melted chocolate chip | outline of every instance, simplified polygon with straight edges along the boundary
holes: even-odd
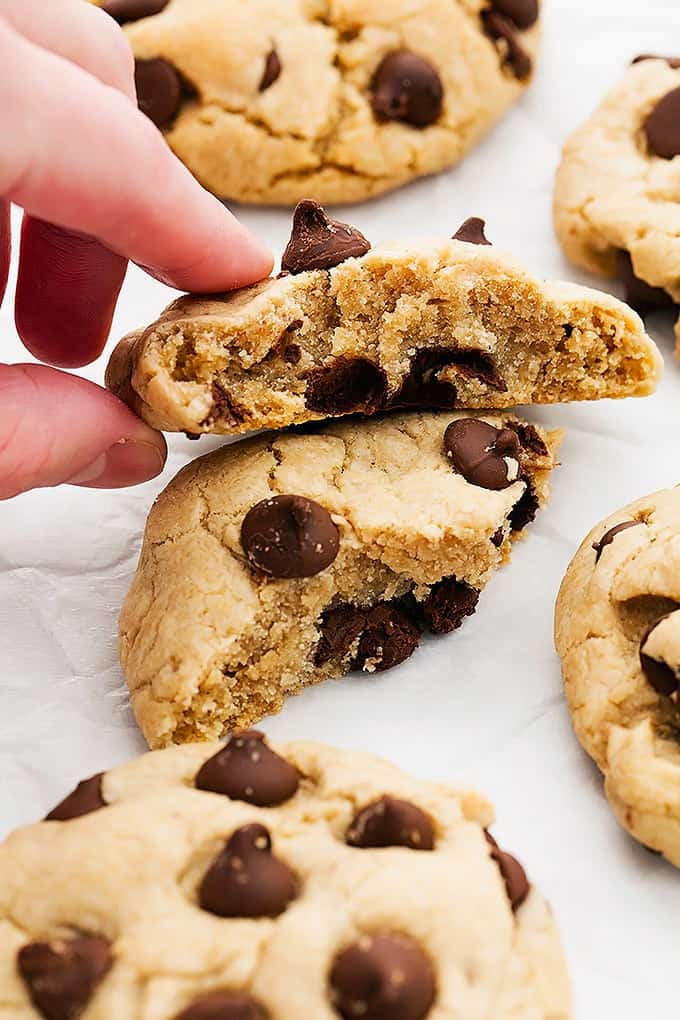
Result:
[[[196,776],[195,788],[224,795],[234,800],[240,800],[261,807],[275,807],[294,797],[299,785],[298,771],[285,759],[277,754],[266,744],[264,734],[254,729],[234,734],[226,746],[205,762]]]
[[[480,592],[468,584],[453,577],[444,579],[433,586],[422,607],[425,622],[430,631],[435,634],[443,634],[452,632],[461,626],[465,618],[474,614],[480,597]]]
[[[500,527],[491,537],[491,542],[496,548],[500,548],[502,546],[505,539],[505,535],[504,528]]]
[[[279,578],[300,578],[313,576],[328,568],[336,559],[339,549],[339,532],[327,510],[317,503],[302,496],[280,495],[260,502],[249,511],[243,521],[241,531],[241,544],[250,563],[267,575]]]
[[[218,421],[225,422],[231,425],[241,424],[247,416],[247,412],[218,381],[213,381],[211,389],[212,405],[210,413],[201,424],[210,425]]]
[[[107,0],[101,7],[121,25],[137,21],[143,18],[152,16],[162,12],[168,4],[170,0]]]
[[[366,612],[363,628],[356,655],[352,664],[352,669],[363,669],[369,666],[377,672],[386,671],[402,663],[411,656],[420,643],[420,629],[407,614],[397,607],[388,603],[380,603]]]
[[[379,934],[363,937],[339,953],[334,960],[330,974],[331,1000],[338,1013],[347,1020],[424,1020],[435,1001],[436,989],[435,977],[431,961],[412,939],[396,934]]]
[[[645,650],[648,641],[656,627],[667,618],[667,614],[655,622],[644,634],[640,644],[640,661],[642,670],[649,684],[657,693],[669,697],[675,694],[680,687],[680,679],[673,668],[664,661],[650,656]]]
[[[18,971],[26,986],[31,1002],[45,1020],[76,1020],[88,1005],[98,986],[109,971],[113,963],[110,946],[106,940],[97,936],[79,935],[69,939],[59,940],[52,943],[34,942],[22,947],[17,956]]]
[[[167,128],[176,117],[181,107],[184,91],[182,81],[177,71],[168,61],[159,58],[148,60],[137,59],[135,63],[135,81],[139,108],[159,129]]]
[[[320,638],[315,651],[314,660],[316,666],[321,666],[331,661],[340,661],[349,655],[353,645],[361,635],[364,628],[366,611],[349,604],[344,604],[326,611],[322,614],[320,624]]]
[[[428,815],[414,804],[389,796],[384,796],[363,808],[356,815],[346,833],[346,841],[350,846],[364,849],[368,848],[405,847],[415,850],[428,851],[434,849],[435,838],[433,825]]]
[[[512,531],[518,533],[524,530],[528,525],[534,521],[540,507],[539,501],[531,480],[526,476],[522,475],[521,479],[525,484],[525,489],[522,495],[513,508],[508,516]]]
[[[326,415],[339,415],[353,412],[372,413],[384,405],[387,391],[387,379],[384,371],[371,361],[361,358],[338,357],[328,366],[311,371],[307,376],[306,392],[305,397],[307,407],[311,410]]]
[[[277,81],[280,76],[282,69],[282,65],[280,59],[276,50],[272,50],[268,55],[266,59],[264,72],[259,87],[260,93],[266,90]]]
[[[680,154],[680,87],[672,90],[659,100],[645,121],[643,127],[650,152],[661,158],[669,160]]]
[[[511,855],[501,850],[493,836],[485,830],[485,837],[491,848],[491,856],[496,861],[505,884],[508,897],[515,913],[528,897],[531,887],[522,865]]]
[[[388,54],[378,66],[371,84],[371,101],[374,114],[378,120],[394,120],[419,128],[424,128],[435,123],[441,115],[443,107],[444,91],[441,79],[435,67],[424,58],[405,49]]]
[[[455,470],[472,484],[491,490],[503,490],[518,480],[520,443],[516,433],[507,428],[498,429],[479,419],[465,418],[452,422],[447,428],[444,439],[445,450]]]
[[[521,423],[522,422],[510,420],[506,422],[506,427],[514,432],[517,436],[523,450],[537,457],[549,457],[549,451],[539,432],[533,425]]]
[[[481,15],[484,28],[487,35],[494,41],[501,44],[501,51],[504,65],[509,67],[514,75],[519,80],[525,80],[531,75],[533,66],[531,58],[523,48],[518,39],[516,27],[511,20],[494,10],[485,10]]]
[[[491,244],[485,236],[485,221],[478,217],[472,217],[465,220],[456,233],[454,234],[452,239],[477,245],[483,245],[490,246]]]
[[[467,378],[475,378],[500,392],[507,392],[507,385],[497,371],[492,357],[485,352],[475,349],[459,349],[454,352],[454,356],[450,363],[463,376]]]
[[[261,824],[248,824],[236,830],[204,876],[199,889],[199,903],[202,909],[222,917],[243,918],[278,917],[297,895],[297,880],[293,871],[273,854],[270,833]]]
[[[611,545],[615,537],[620,533],[633,527],[642,526],[643,521],[625,521],[611,528],[597,541],[591,544],[596,553],[595,563],[598,563],[603,551],[607,546]]]
[[[625,297],[626,302],[640,314],[644,314],[656,307],[665,307],[674,305],[673,299],[664,289],[651,286],[634,274],[631,255],[627,250],[619,250],[617,254],[617,275],[624,285]]]
[[[282,259],[282,269],[294,275],[311,270],[325,270],[333,268],[350,258],[363,256],[371,249],[370,242],[355,228],[345,223],[331,219],[320,205],[313,201],[307,200],[299,203],[294,213],[292,234]]]
[[[452,409],[456,406],[458,397],[456,385],[447,380],[441,380],[437,377],[443,369],[450,366],[456,369],[464,378],[475,378],[499,391],[507,391],[507,386],[497,373],[492,359],[484,352],[474,349],[452,349],[441,347],[430,347],[419,350],[412,359],[409,372],[399,390],[389,404],[393,407],[412,407]]]
[[[661,60],[667,63],[671,68],[676,69],[680,68],[680,57],[675,57],[647,54],[643,54],[634,58],[632,62],[634,64],[650,60]]]
[[[518,28],[524,30],[529,28],[537,21],[539,13],[538,0],[491,0],[491,5],[499,14],[503,15],[511,21]]]
[[[261,1005],[247,994],[227,991],[215,991],[196,1000],[176,1017],[176,1020],[268,1020],[269,1015]]]
[[[66,821],[83,816],[98,810],[106,806],[106,802],[103,797],[102,790],[102,781],[104,773],[98,773],[90,778],[80,782],[72,792],[46,815],[46,820],[53,821]]]

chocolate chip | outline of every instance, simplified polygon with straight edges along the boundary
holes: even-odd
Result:
[[[113,963],[110,945],[105,939],[95,936],[79,935],[72,938],[51,942],[33,942],[22,947],[17,956],[18,971],[26,986],[32,1003],[37,1011],[47,1020],[76,1020],[88,1005],[98,986],[109,971]]]
[[[201,424],[209,425],[219,421],[234,425],[242,424],[247,415],[246,411],[219,382],[213,381],[211,388],[212,404],[210,413]]]
[[[420,629],[407,614],[397,607],[388,603],[380,603],[366,612],[363,628],[356,655],[352,664],[352,669],[364,669],[367,665],[377,672],[386,671],[402,663],[411,656],[420,643]]]
[[[99,773],[89,778],[80,782],[73,791],[47,814],[45,820],[56,821],[66,821],[83,816],[98,810],[106,806],[106,802],[103,797],[102,790],[102,781],[104,773]]]
[[[332,660],[339,662],[349,654],[353,645],[363,632],[365,621],[366,611],[349,604],[344,604],[326,611],[322,614],[320,624],[320,638],[315,651],[314,660],[316,666],[322,666]]]
[[[313,370],[307,377],[305,400],[308,409],[326,415],[339,415],[353,412],[372,413],[384,405],[387,391],[387,380],[385,372],[378,366],[369,360],[361,358],[337,357],[329,366]]]
[[[428,851],[433,849],[435,840],[433,826],[429,816],[414,804],[389,796],[384,796],[363,808],[356,815],[346,833],[346,841],[350,846],[358,848],[380,848],[401,846],[416,850]]]
[[[485,831],[485,837],[491,848],[491,856],[496,861],[505,884],[508,897],[513,911],[517,911],[527,898],[531,888],[525,872],[521,864],[511,855],[500,849],[495,839],[489,832]]]
[[[514,75],[519,80],[525,80],[531,75],[533,64],[531,58],[522,47],[518,39],[515,25],[505,16],[494,10],[485,10],[481,15],[484,28],[488,36],[496,42],[501,44],[501,52],[504,65],[509,67]]]
[[[473,615],[477,607],[480,595],[479,591],[468,584],[453,577],[444,579],[433,586],[423,604],[423,613],[426,624],[432,633],[437,634],[449,633],[460,627],[465,617]]]
[[[261,80],[259,88],[260,92],[267,90],[271,85],[275,83],[280,76],[282,69],[282,65],[280,59],[276,50],[272,50],[267,56],[263,76]]]
[[[435,976],[431,962],[419,946],[411,938],[396,934],[378,934],[363,937],[343,950],[336,956],[330,972],[331,1000],[337,1012],[346,1020],[424,1020],[433,1005],[436,993]]]
[[[596,554],[595,562],[598,562],[605,547],[611,545],[615,537],[620,533],[631,528],[639,526],[644,522],[632,520],[623,522],[611,528],[597,541],[592,544],[592,548],[595,550]]]
[[[574,331],[574,327],[570,324],[564,324],[562,327],[565,336],[569,340],[572,336]]]
[[[406,50],[400,50],[389,54],[383,59],[376,71],[371,84],[371,101],[373,112],[378,120],[392,120],[402,122],[418,128],[424,128],[435,123],[441,115],[443,107],[444,89],[440,76],[435,67],[425,58]]]
[[[167,128],[176,117],[181,106],[183,94],[183,83],[178,73],[168,61],[158,58],[149,60],[137,59],[135,63],[135,81],[139,109],[159,128]]]
[[[617,254],[617,273],[624,286],[626,302],[642,315],[656,307],[665,307],[674,305],[673,298],[662,288],[654,287],[637,277],[634,272],[630,253],[625,250],[619,250]]]
[[[513,508],[508,516],[512,531],[518,533],[524,530],[528,525],[534,521],[540,507],[538,498],[531,481],[528,477],[523,475],[521,479],[525,484],[525,489],[522,495]]]
[[[453,357],[450,363],[464,378],[475,378],[500,392],[507,392],[507,385],[497,371],[492,357],[485,352],[471,348],[469,349],[459,349],[453,352]]]
[[[634,64],[645,61],[652,60],[661,60],[667,63],[671,68],[676,69],[680,68],[680,57],[671,57],[649,54],[643,54],[634,58],[632,62]]]
[[[491,536],[491,541],[494,546],[498,548],[502,546],[505,539],[505,532],[502,526],[497,529],[497,531]]]
[[[278,917],[297,895],[297,880],[293,871],[283,862],[273,855],[270,832],[261,824],[248,824],[236,830],[204,876],[199,889],[199,903],[202,909],[222,917],[243,918]]]
[[[328,568],[336,559],[339,549],[339,532],[327,510],[316,502],[298,495],[279,495],[256,504],[245,516],[241,530],[241,544],[250,563],[267,575],[279,578],[300,578],[313,576]]]
[[[118,24],[122,25],[161,13],[167,6],[170,0],[107,0],[102,6],[105,12],[115,19]]]
[[[191,441],[199,441],[202,437],[202,433],[194,433],[186,431],[185,430],[184,434],[187,439]]]
[[[254,729],[233,734],[227,745],[205,762],[196,776],[195,785],[198,789],[224,795],[234,800],[240,800],[261,807],[271,807],[280,805],[294,796],[299,786],[299,776],[297,770],[285,759],[268,747],[263,733]]]
[[[521,444],[522,450],[537,457],[549,457],[549,450],[535,426],[517,421],[507,420],[506,427],[514,432],[517,436]]]
[[[465,418],[452,422],[447,428],[444,439],[445,450],[455,470],[472,484],[491,490],[502,490],[514,483],[519,475],[519,463],[520,443],[516,434],[509,428],[498,429],[479,419]]]
[[[277,354],[288,364],[296,365],[300,362],[302,355],[301,348],[291,340],[291,337],[303,327],[303,319],[297,319],[292,322],[282,333],[271,352]]]
[[[261,1005],[248,995],[241,993],[225,991],[217,991],[199,998],[175,1018],[178,1020],[268,1020],[269,1015]]]
[[[456,406],[458,396],[456,386],[449,381],[438,379],[439,373],[446,367],[454,367],[464,378],[475,378],[500,391],[507,391],[507,386],[497,373],[491,357],[477,349],[452,349],[441,347],[428,347],[420,350],[413,356],[408,374],[399,390],[389,403],[393,407],[414,407],[452,409]]]
[[[644,634],[640,644],[640,659],[642,670],[648,682],[657,693],[669,697],[675,694],[680,687],[680,679],[673,668],[664,661],[652,656],[645,652],[648,641],[656,627],[667,618],[668,614],[655,621]]]
[[[520,29],[524,30],[529,28],[537,21],[539,13],[538,0],[491,0],[491,5],[496,11],[510,20]]]
[[[482,245],[491,246],[485,235],[485,221],[478,217],[472,217],[465,220],[456,233],[454,234],[452,239],[477,245]]]
[[[672,90],[659,100],[644,122],[644,130],[650,152],[664,159],[671,159],[680,154],[680,87]]]
[[[282,269],[294,275],[311,270],[325,270],[333,268],[350,258],[363,256],[371,249],[370,242],[355,228],[345,223],[329,218],[324,209],[315,201],[306,200],[299,203],[294,213],[292,234],[282,259]]]

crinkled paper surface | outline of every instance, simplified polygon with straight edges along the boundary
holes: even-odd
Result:
[[[312,738],[381,753],[417,774],[477,786],[496,801],[499,839],[523,859],[531,875],[551,899],[565,936],[575,987],[577,1020],[659,1018],[677,1015],[676,973],[680,962],[680,873],[632,842],[616,825],[603,796],[599,775],[573,738],[552,643],[552,611],[558,585],[577,544],[600,518],[638,496],[680,481],[680,367],[672,358],[672,320],[660,313],[648,323],[667,360],[667,372],[659,394],[646,400],[539,409],[529,417],[567,430],[551,505],[515,552],[514,561],[485,591],[478,612],[458,634],[426,643],[408,663],[392,673],[326,684],[293,701],[265,728],[278,738]],[[155,495],[185,461],[218,443],[170,437],[170,461],[162,478],[134,490],[107,493],[70,488],[32,493],[0,506],[0,832],[42,816],[77,780],[143,751],[116,656],[116,617],[135,567],[145,516]],[[564,264],[552,232],[550,213],[552,182],[562,140],[587,115],[630,58],[640,52],[680,53],[680,4],[675,0],[545,0],[546,42],[540,72],[532,91],[460,169],[342,214],[374,240],[453,232],[469,214],[487,217],[489,238],[519,255],[536,273],[593,282]],[[113,337],[153,319],[172,294],[133,269],[128,277],[114,327]],[[242,217],[280,251],[290,229],[288,212],[244,210]],[[9,301],[0,317],[2,361],[28,360],[15,337]],[[103,360],[85,372],[91,379],[103,378]]]

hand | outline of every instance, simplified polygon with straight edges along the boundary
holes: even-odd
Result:
[[[79,367],[98,358],[106,342],[129,258],[157,278],[182,290],[220,291],[252,283],[269,274],[272,257],[217,200],[202,189],[168,149],[160,134],[136,108],[133,57],[122,32],[108,15],[81,0],[0,0],[0,213],[0,302],[6,288],[10,254],[10,201],[24,208],[15,309],[16,327],[26,347],[39,360],[61,368]],[[136,484],[160,473],[167,453],[163,437],[140,421],[115,397],[93,384],[55,368],[30,364],[0,366],[0,498],[7,498],[34,487],[69,483],[97,487],[115,487]]]

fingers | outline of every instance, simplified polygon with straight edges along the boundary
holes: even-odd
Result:
[[[10,208],[9,203],[0,199],[0,305],[2,302],[6,289],[9,274],[11,251],[11,241]]]
[[[103,350],[110,330],[116,303],[126,273],[127,261],[92,239],[85,238],[31,217],[25,217],[22,232],[19,269],[15,301],[15,316],[17,329],[25,345],[37,359],[65,368],[79,367],[96,359]]]
[[[0,365],[0,499],[7,499],[32,488],[58,485],[64,482],[98,488],[113,488],[137,484],[155,476],[162,470],[167,452],[163,438],[134,416],[127,407],[110,394],[85,380],[42,366],[29,365],[9,366]]]

